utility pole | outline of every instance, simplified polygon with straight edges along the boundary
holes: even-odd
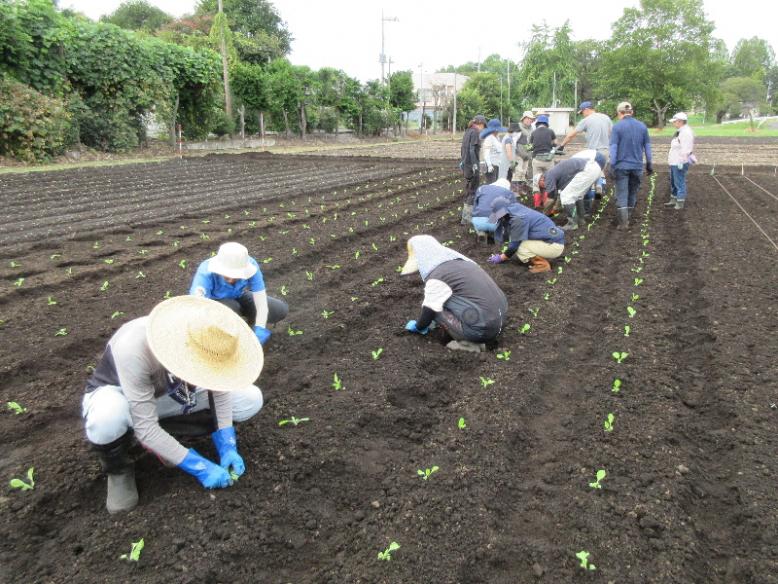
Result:
[[[455,70],[454,75],[454,80],[453,103],[453,112],[452,135],[452,140],[453,140],[456,132],[457,104],[457,74]]]
[[[507,79],[508,111],[508,124],[510,124],[511,104],[511,89],[510,66],[510,60],[506,61]]]
[[[552,107],[557,107],[556,90],[556,73],[554,70],[553,75],[552,97]]]
[[[232,119],[232,99],[229,80],[228,59],[224,29],[227,25],[225,19],[222,26],[220,26],[220,50],[222,59],[223,71],[223,81],[225,96],[225,111],[228,117]],[[218,0],[218,14],[223,16],[223,11],[222,0]]]
[[[500,76],[500,119],[502,122],[503,118],[503,78],[504,77]]]
[[[423,130],[424,124],[424,119],[425,109],[426,103],[424,98],[423,81],[423,62],[419,64],[420,71],[419,94],[419,99],[422,103],[422,107],[421,112],[419,129],[420,127],[420,134]]]
[[[478,49],[478,54],[477,71],[480,72],[481,60],[481,48],[479,44]]]
[[[381,66],[381,80],[382,84],[386,83],[385,69],[385,65],[387,61],[385,53],[385,29],[384,22],[397,22],[399,19],[396,17],[385,17],[382,8],[381,15],[381,51],[379,59]]]

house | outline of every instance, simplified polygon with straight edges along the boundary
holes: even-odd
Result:
[[[442,113],[454,99],[454,91],[459,92],[470,77],[456,73],[427,73],[414,77],[414,88],[417,94],[417,107],[407,115],[411,123],[419,124],[422,113],[431,119],[435,127],[439,127]],[[418,87],[421,80],[421,88]]]

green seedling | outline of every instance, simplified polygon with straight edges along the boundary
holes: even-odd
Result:
[[[343,389],[342,379],[338,376],[337,372],[333,374],[333,380],[331,384],[331,386],[335,391],[339,391]]]
[[[374,242],[372,244],[371,242],[371,246],[373,250],[374,251],[378,252],[378,248]]]
[[[635,278],[634,279],[634,286],[639,286],[644,282],[643,278],[639,278],[637,277]]]
[[[637,312],[632,306],[627,306],[627,312],[630,318],[633,318]]]
[[[35,485],[34,476],[34,467],[30,467],[27,472],[26,475],[29,482],[24,482],[22,479],[14,478],[9,481],[10,488],[17,489],[24,491],[33,490]]]
[[[47,299],[47,305],[50,306],[57,305],[57,301],[52,298],[54,297],[48,296]]]
[[[27,412],[27,408],[23,407],[18,402],[11,401],[6,404],[9,411],[12,411],[15,415],[19,415]]]
[[[523,335],[525,335],[529,333],[531,329],[531,325],[528,323],[524,323],[520,329],[519,328],[519,333]]]
[[[233,482],[237,482],[240,476],[233,470],[231,468],[229,472],[230,476],[230,477]]]
[[[604,421],[604,430],[607,432],[612,432],[614,428],[615,416],[613,413],[609,413]]]
[[[55,332],[54,336],[66,336],[68,335],[68,331],[66,327],[62,327]]]
[[[561,275],[563,271],[563,266],[559,265],[557,271],[558,275]]]
[[[557,282],[557,278],[554,278],[547,280],[546,283],[552,286]]]
[[[292,416],[288,419],[283,419],[278,422],[279,427],[282,427],[291,424],[295,427],[304,422],[309,422],[311,418],[304,417],[306,418],[297,418],[294,416]]]
[[[309,238],[309,241],[308,241],[311,246],[315,246],[315,239],[313,238]]]
[[[607,474],[604,469],[599,469],[596,473],[596,481],[588,483],[590,488],[597,489],[602,489],[601,481],[605,478]]]
[[[614,352],[613,351],[612,356],[616,361],[616,362],[620,364],[621,363],[627,358],[629,354],[626,352]]]
[[[383,348],[379,348],[376,350],[371,351],[372,359],[374,360],[378,360],[381,356],[383,352]]]
[[[25,278],[21,277],[18,278],[18,279],[14,281],[14,286],[18,288],[22,287],[23,283],[24,285]]]
[[[289,336],[297,336],[302,335],[304,334],[302,329],[296,330],[291,327],[291,325],[288,325],[288,329],[287,331]]]
[[[96,250],[100,248],[101,246],[99,241],[95,241],[93,244],[92,248]]]
[[[638,301],[640,297],[638,294],[632,293],[630,299],[633,303]]]
[[[261,260],[262,265],[263,264],[268,264],[273,261],[273,259],[272,257],[268,257]]]
[[[625,337],[629,337],[630,335],[631,329],[630,325],[624,325],[624,335]]]
[[[402,272],[403,266],[398,266],[395,268],[395,272],[400,273]]]
[[[121,317],[125,315],[125,312],[121,311],[117,311],[113,312],[110,318],[113,319]]]
[[[548,301],[550,298],[550,294],[549,292],[545,292],[543,297],[544,301]]]
[[[612,384],[611,391],[614,393],[618,393],[621,389],[622,383],[621,379],[617,378],[615,379],[614,379]]]
[[[634,273],[640,273],[642,270],[642,266],[636,266],[631,269],[631,271]]]
[[[183,259],[178,262],[178,266],[182,269],[186,269],[187,267],[187,260],[185,259]]]
[[[591,553],[582,550],[575,554],[577,559],[579,559],[580,563],[580,567],[585,570],[592,571],[596,570],[596,566],[594,564],[590,563],[588,559]]]
[[[67,268],[66,273],[70,276],[74,275],[73,274],[73,270],[72,266]]]
[[[496,354],[497,359],[499,360],[508,361],[510,360],[511,352],[510,350],[503,350],[503,351]]]
[[[248,223],[248,227],[251,228],[256,228],[257,222],[255,221],[251,221]]]
[[[282,285],[279,291],[284,296],[288,295],[289,291],[288,287],[286,285]]]
[[[107,258],[103,260],[104,263],[108,265],[111,265],[115,263],[115,260],[110,258]]]
[[[56,253],[51,255],[50,256],[50,260],[56,260],[61,258],[62,256],[62,254]]]
[[[567,265],[568,264],[572,261],[572,257],[568,256],[566,256],[564,257],[564,261]]]
[[[371,287],[375,287],[381,284],[385,281],[383,277],[380,277],[371,283]]]
[[[464,417],[460,417],[458,421],[457,425],[460,430],[463,430],[467,428],[467,425]]]
[[[180,241],[178,240],[174,240],[171,244],[172,247],[176,249],[180,246]],[[232,231],[228,229],[228,232]]]
[[[164,295],[163,298],[164,299],[169,299],[172,297],[172,293],[171,290],[167,290]]]
[[[146,249],[141,249],[138,251],[139,255],[145,256],[150,252]]]
[[[21,263],[17,261],[13,260],[9,262],[10,267],[12,268],[16,268],[21,267]]]
[[[331,270],[336,270],[341,268],[342,267],[338,264],[334,264],[330,265],[325,265],[325,267]]]
[[[129,554],[123,554],[120,556],[120,560],[132,561],[136,562],[139,561],[141,553],[145,545],[144,539],[142,537],[140,540],[131,544],[131,549]]]
[[[419,469],[417,471],[417,475],[421,477],[422,479],[426,481],[430,478],[432,474],[438,472],[439,468],[438,466],[432,466],[431,468]]]
[[[324,308],[320,314],[325,319],[327,319],[334,314],[334,311],[330,311],[325,309]]]
[[[205,219],[201,220],[201,223],[204,224],[209,224],[210,222],[210,220],[208,219]]]
[[[533,315],[533,317],[537,318],[539,312],[539,308],[528,308],[529,312]]]
[[[100,291],[103,292],[107,291],[110,286],[110,284],[108,280],[105,280],[100,287]]]
[[[496,382],[492,379],[481,376],[478,378],[480,379],[480,383],[483,389],[485,389],[491,385],[492,385]]]
[[[160,236],[164,234],[164,230],[158,230],[156,233],[157,236]]]
[[[145,273],[142,271],[138,271],[135,277],[135,279],[145,279],[146,277]]]
[[[308,281],[313,281],[314,275],[314,273],[309,271],[306,271],[306,277]]]
[[[297,256],[299,252],[298,251],[296,247],[293,247],[291,253],[293,256]]]
[[[354,254],[354,258],[358,260],[361,254],[360,250],[357,250]]]

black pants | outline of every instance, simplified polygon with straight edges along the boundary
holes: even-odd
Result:
[[[464,203],[470,205],[474,203],[475,194],[480,184],[480,173],[478,172],[473,173],[471,169],[469,172],[465,172],[464,176],[465,180],[465,196]]]
[[[252,327],[256,321],[257,311],[252,292],[246,289],[238,298],[232,298],[218,299],[217,301],[225,305],[238,314]],[[282,300],[267,295],[268,311],[268,315],[267,324],[273,324],[282,320],[288,315],[288,305]]]

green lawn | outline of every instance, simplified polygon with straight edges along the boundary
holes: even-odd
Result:
[[[729,124],[703,123],[702,115],[692,115],[689,119],[689,124],[696,136],[723,137],[742,137],[746,138],[753,137],[778,137],[778,129],[771,129],[767,128],[768,121],[760,128],[752,131],[748,121]],[[651,129],[651,136],[672,136],[675,131],[675,127],[668,123],[661,131],[654,128]]]

